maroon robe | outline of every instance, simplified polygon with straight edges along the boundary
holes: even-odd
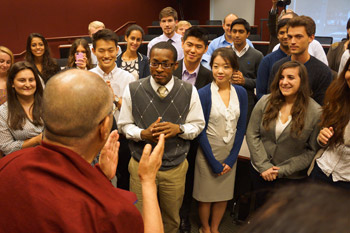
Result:
[[[69,149],[44,143],[43,145],[14,152],[0,160],[0,232],[70,232],[75,233],[104,232],[108,233],[117,232],[143,232],[143,221],[140,213],[134,205],[137,196],[130,192],[114,188],[98,166],[93,167],[79,155]]]

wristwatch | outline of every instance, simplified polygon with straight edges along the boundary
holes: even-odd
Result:
[[[118,104],[120,99],[119,98],[118,96],[115,96],[113,103],[114,103],[117,108],[117,106]]]

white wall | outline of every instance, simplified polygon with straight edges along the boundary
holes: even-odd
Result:
[[[254,24],[255,0],[210,0],[210,19],[213,20],[223,20],[225,16],[231,13],[237,14],[240,17],[246,19],[251,25],[255,25]]]

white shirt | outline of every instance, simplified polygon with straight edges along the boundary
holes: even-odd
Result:
[[[174,33],[173,37],[171,38],[169,38],[163,34],[151,40],[148,45],[147,57],[151,58],[150,57],[150,51],[152,47],[156,44],[160,42],[167,41],[170,39],[173,41],[172,44],[176,49],[177,51],[177,61],[183,59],[184,55],[182,47],[182,37],[180,34]]]
[[[316,160],[318,165],[325,175],[329,176],[332,175],[333,182],[339,181],[343,181],[350,182],[350,125],[350,121],[345,128],[344,133],[344,143],[333,149],[327,148],[325,152],[323,153],[321,157]]]
[[[186,140],[191,140],[198,136],[200,132],[204,129],[205,123],[203,112],[200,100],[198,94],[197,90],[193,85],[190,103],[189,112],[185,121],[185,124],[183,124],[184,129],[184,133],[178,136]],[[123,103],[118,121],[118,128],[122,133],[126,135],[126,138],[136,141],[142,140],[141,137],[141,131],[145,130],[135,125],[134,119],[132,113],[132,102],[131,98],[129,84],[125,90],[123,97]],[[153,90],[158,94],[157,90],[160,85],[154,81],[153,77],[150,77],[150,83]],[[170,93],[174,85],[174,76],[165,86]]]
[[[345,66],[345,65],[348,60],[350,56],[350,52],[347,48],[347,50],[345,50],[341,58],[341,62],[340,62],[338,74],[340,74],[343,70]]]
[[[247,42],[245,46],[241,51],[238,51],[234,46],[233,44],[232,47],[232,48],[234,52],[235,52],[238,57],[242,57],[248,50],[249,49],[249,45]]]
[[[277,118],[276,122],[275,135],[277,140],[281,134],[291,121],[292,120],[292,116],[290,115],[289,114],[287,122],[283,123],[281,121],[281,112],[279,112],[278,119]]]
[[[135,81],[135,79],[133,75],[128,72],[121,69],[116,66],[114,68],[109,74],[107,74],[98,66],[97,66],[89,71],[96,73],[105,81],[109,81],[115,95],[119,97],[121,97],[127,85],[131,82]],[[119,115],[119,110],[117,110],[114,115],[117,122]]]
[[[310,55],[314,56],[315,57],[319,60],[321,61],[328,66],[328,62],[327,57],[322,46],[319,41],[315,40],[313,40],[309,45],[308,51]],[[273,51],[277,51],[280,45],[281,44],[277,44],[273,49]]]

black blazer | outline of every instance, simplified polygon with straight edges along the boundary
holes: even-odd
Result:
[[[138,52],[138,57],[139,71],[139,79],[147,77],[150,75],[150,70],[148,57]],[[120,67],[121,63],[121,58],[124,52],[118,56],[116,62],[118,67]]]
[[[195,85],[196,88],[199,89],[212,82],[213,78],[212,77],[212,72],[200,64],[200,66]],[[182,79],[183,67],[183,59],[179,61],[179,65],[177,69],[174,71],[173,75],[179,77],[177,78]]]

